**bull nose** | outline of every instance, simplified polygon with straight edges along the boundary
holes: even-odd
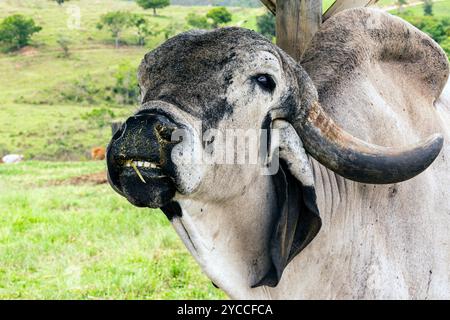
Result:
[[[178,129],[176,124],[170,119],[164,115],[148,113],[143,111],[130,118],[126,121],[125,131],[125,135],[129,133],[143,135],[141,138],[145,138],[152,139],[156,138],[159,143],[176,143],[181,142],[176,139],[172,139],[172,135],[174,131]]]
[[[163,115],[158,114],[154,114],[143,111],[141,111],[134,116],[129,118],[126,122],[126,130],[134,130],[132,129],[138,126],[142,134],[142,127],[145,127],[151,130],[145,130],[144,133],[148,133],[155,134],[160,138],[167,142],[178,142],[176,141],[172,141],[172,134],[177,128],[176,124],[172,120],[167,117]]]
[[[181,141],[172,138],[173,131],[174,132],[177,128],[177,127],[171,124],[164,121],[161,121],[155,124],[156,135],[165,142],[173,143],[177,143]]]
[[[172,133],[179,128],[174,121],[165,115],[151,113],[143,111],[131,117],[126,120],[122,127],[114,136],[111,143],[110,153],[115,162],[119,164],[125,160],[135,159],[140,160],[149,160],[149,161],[162,164],[169,160],[169,155],[174,145],[182,140],[172,139]]]

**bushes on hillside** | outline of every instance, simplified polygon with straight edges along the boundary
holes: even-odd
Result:
[[[128,63],[122,63],[118,68],[118,69],[114,75],[115,83],[111,88],[106,88],[112,93],[112,97],[115,102],[119,104],[130,105],[136,104],[139,102],[140,92],[138,85],[137,74],[137,69]]]
[[[92,127],[98,128],[102,128],[106,126],[109,126],[113,120],[116,116],[114,112],[111,110],[107,108],[96,108],[91,111],[83,114],[81,116],[82,119],[88,121]]]
[[[207,29],[216,28],[229,22],[232,20],[232,14],[224,7],[217,7],[219,8],[214,8],[209,11],[206,15],[200,15],[193,13],[189,13],[186,18],[187,24],[192,27],[198,29]]]
[[[104,28],[108,28],[115,40],[115,47],[118,48],[119,46],[121,33],[126,29],[132,25],[132,14],[128,12],[122,11],[116,11],[114,12],[109,12],[101,16],[100,21],[97,25],[97,28],[100,30]]]
[[[96,25],[99,30],[106,28],[110,31],[115,41],[115,47],[118,48],[121,40],[121,34],[126,30],[133,27],[136,31],[137,39],[137,45],[144,46],[148,37],[157,35],[162,31],[157,29],[157,25],[151,25],[149,21],[145,16],[124,11],[116,11],[107,13],[101,16],[99,23]]]
[[[211,19],[213,28],[218,28],[220,24],[221,25],[231,22],[232,18],[232,14],[224,7],[218,7],[212,9],[206,14],[206,18]]]
[[[36,24],[32,18],[28,18],[20,14],[16,14],[8,17],[3,20],[0,24],[0,44],[2,45],[4,50],[10,51],[14,50],[18,50],[28,45],[33,34],[39,32],[42,28]]]
[[[276,20],[275,16],[271,12],[267,12],[266,14],[257,17],[257,31],[266,37],[271,40],[276,36]]]
[[[192,27],[198,29],[210,29],[211,26],[206,17],[206,16],[199,15],[191,12],[187,15],[186,20],[187,24]]]
[[[105,104],[117,106],[126,105],[135,105],[139,103],[140,91],[138,87],[137,76],[137,68],[128,63],[124,63],[119,65],[116,71],[111,74],[104,75],[103,78],[110,79],[114,81],[103,82],[98,78],[94,78],[89,74],[69,82],[62,82],[55,87],[35,94],[27,97],[21,97],[15,100],[16,103],[37,104],[44,104],[48,105],[63,104],[100,105]]]
[[[171,5],[194,6],[217,6],[240,7],[250,7],[254,8],[261,7],[262,3],[258,0],[171,0]]]
[[[450,18],[447,17],[443,18],[438,18],[430,16],[416,16],[410,15],[406,13],[400,16],[421,30],[426,33],[442,46],[448,55],[450,55],[450,49],[449,45],[450,39]]]

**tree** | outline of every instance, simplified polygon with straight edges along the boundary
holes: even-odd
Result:
[[[39,26],[37,26],[32,18],[28,18],[20,14],[16,14],[8,17],[3,20],[0,24],[0,43],[6,45],[8,50],[17,50],[29,44],[32,35],[43,29]]]
[[[212,26],[216,29],[220,24],[224,24],[230,22],[232,19],[232,14],[224,7],[219,7],[211,9],[207,14],[206,17],[212,20],[213,21]]]
[[[110,12],[105,14],[101,16],[100,21],[97,25],[97,29],[102,29],[106,26],[112,34],[115,40],[115,47],[118,48],[120,40],[120,35],[123,30],[132,25],[133,21],[133,15],[127,12],[121,11],[116,11],[114,12]]]
[[[201,29],[209,29],[212,27],[211,26],[208,21],[208,19],[204,16],[198,15],[194,13],[189,13],[186,18],[187,23],[194,28]]]
[[[160,31],[164,34],[165,40],[167,40],[178,32],[183,29],[183,26],[181,24],[177,23],[170,23],[169,25],[164,28],[164,29]]]
[[[70,55],[69,47],[70,43],[70,40],[67,38],[61,35],[60,35],[57,40],[58,45],[60,46],[63,52],[62,55],[63,58],[68,58]]]
[[[153,9],[153,13],[156,17],[157,14],[156,9],[162,8],[166,7],[170,5],[170,0],[136,0],[137,4],[143,8],[144,9]]]
[[[276,20],[275,15],[274,15],[270,12],[269,12],[265,14],[257,17],[257,31],[266,37],[271,40],[276,36]]]
[[[397,0],[398,12],[401,13],[405,10],[404,9],[403,7],[406,3],[407,5],[407,0]]]
[[[158,31],[152,30],[152,28],[149,23],[149,22],[144,16],[140,15],[134,15],[132,21],[132,25],[136,28],[137,32],[138,40],[138,45],[143,46],[144,46],[146,42],[146,38],[149,36],[155,36],[160,32]]]
[[[427,16],[432,16],[433,14],[433,4],[432,0],[425,0],[424,3],[424,15]]]

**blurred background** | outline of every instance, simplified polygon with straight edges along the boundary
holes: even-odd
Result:
[[[138,106],[139,93],[136,76],[137,68],[144,54],[175,34],[194,28],[210,29],[225,26],[239,26],[254,30],[275,41],[275,18],[256,0],[13,0],[0,0],[0,299],[206,299],[227,298],[203,274],[159,210],[137,209],[113,192],[105,180],[104,149],[111,136],[111,125],[128,117]],[[450,1],[380,0],[377,6],[405,19],[428,34],[450,55]],[[333,0],[324,0],[324,11],[332,4]]]

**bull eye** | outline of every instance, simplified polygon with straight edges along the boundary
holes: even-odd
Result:
[[[269,92],[273,92],[276,86],[275,82],[271,76],[267,74],[260,74],[255,76],[254,75],[254,79],[260,87],[264,90]]]

